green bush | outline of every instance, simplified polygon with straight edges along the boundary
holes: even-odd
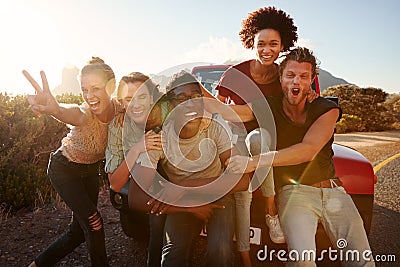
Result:
[[[384,107],[387,111],[384,116],[390,118],[393,123],[391,124],[391,128],[396,129],[400,129],[400,94],[390,94],[387,99],[383,104]]]
[[[362,119],[357,116],[353,115],[343,114],[341,119],[336,125],[336,133],[343,133],[359,131],[364,131],[366,127],[365,123],[362,120]]]
[[[13,97],[6,94],[0,93],[0,205],[5,205],[11,207],[13,212],[23,207],[32,208],[40,202],[48,202],[55,194],[46,173],[47,165],[50,153],[59,147],[62,139],[68,131],[67,127],[62,123],[49,116],[36,117],[30,109],[26,96],[17,95]],[[82,103],[82,97],[69,94],[58,96],[59,101],[74,103]]]
[[[2,192],[1,199],[2,203],[6,203],[7,206],[11,207],[13,211],[15,211],[25,207],[29,207],[38,206],[51,199],[55,195],[50,182],[43,167],[32,164],[23,164],[23,165],[13,170],[2,170],[0,173],[0,192]]]
[[[81,95],[75,95],[71,93],[64,93],[66,94],[58,95],[56,96],[56,100],[60,103],[76,104],[80,104],[84,101]]]
[[[334,96],[339,98],[339,105],[343,112],[344,121],[342,126],[346,132],[354,130],[359,131],[378,131],[392,129],[392,125],[396,121],[396,117],[393,113],[393,107],[396,102],[388,102],[388,94],[381,89],[373,88],[361,88],[354,85],[345,84],[347,85],[341,85],[330,87],[321,93],[324,96]],[[397,111],[397,117],[399,116],[398,109]]]

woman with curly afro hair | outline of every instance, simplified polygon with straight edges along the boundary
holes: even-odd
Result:
[[[281,53],[289,50],[298,39],[297,28],[294,24],[293,19],[283,11],[270,6],[261,8],[250,13],[242,22],[242,27],[239,34],[243,46],[248,49],[255,49],[255,59],[245,61],[231,67],[225,72],[216,88],[218,92],[218,99],[223,102],[229,104],[243,105],[259,97],[278,96],[283,95],[279,78],[278,66],[275,62]],[[236,233],[238,248],[241,254],[242,261],[244,266],[251,266],[249,254],[250,246],[249,242],[250,212],[250,206],[253,193],[246,191],[235,193],[236,207]],[[274,243],[284,243],[285,239],[281,230],[274,199],[274,184],[271,170],[266,177],[256,178],[262,182],[261,187],[262,194],[265,198],[265,209],[266,223],[269,228],[269,235]],[[239,125],[231,123],[232,131],[237,137],[236,145],[244,156],[250,154],[245,143],[246,134],[259,127],[255,120]],[[311,95],[308,99],[312,101],[315,95]]]

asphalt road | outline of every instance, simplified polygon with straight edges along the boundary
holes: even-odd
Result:
[[[377,262],[377,266],[400,266],[400,198],[399,194],[400,190],[399,180],[400,174],[400,158],[397,158],[386,165],[377,173],[379,180],[375,187],[375,197],[371,231],[369,237],[372,250],[375,255],[383,259],[390,257],[387,255],[394,255],[397,262]]]
[[[375,194],[372,223],[371,231],[369,235],[370,244],[375,257],[377,266],[400,266],[400,191],[400,157],[394,157],[400,153],[400,131],[392,131],[388,132],[368,133],[359,133],[340,135],[335,135],[335,142],[352,147],[360,151],[372,162],[373,166],[376,166],[389,158],[395,158],[388,162],[379,169],[376,173],[378,181],[375,187]],[[396,261],[393,263],[394,257]]]

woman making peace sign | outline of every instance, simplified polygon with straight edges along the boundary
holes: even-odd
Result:
[[[44,72],[41,72],[42,88],[26,71],[22,72],[36,91],[36,95],[27,96],[32,110],[38,115],[47,114],[69,125],[70,131],[62,140],[61,147],[49,157],[48,174],[55,189],[72,211],[73,216],[67,231],[55,241],[32,262],[30,266],[52,266],[79,246],[82,242],[86,241],[90,256],[92,266],[108,266],[105,244],[105,238],[103,222],[97,207],[99,187],[99,164],[104,159],[107,140],[108,123],[112,120],[117,112],[117,102],[110,98],[115,88],[115,76],[113,71],[102,59],[93,57],[83,68],[80,75],[82,94],[85,102],[81,105],[62,105],[57,102],[51,92]]]

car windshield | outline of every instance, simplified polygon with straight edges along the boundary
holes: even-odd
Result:
[[[194,71],[193,73],[196,77],[203,85],[205,88],[213,94],[215,94],[215,88],[217,85],[221,77],[225,71],[228,67],[224,67],[222,68],[214,68],[216,69],[211,68],[199,69]]]

